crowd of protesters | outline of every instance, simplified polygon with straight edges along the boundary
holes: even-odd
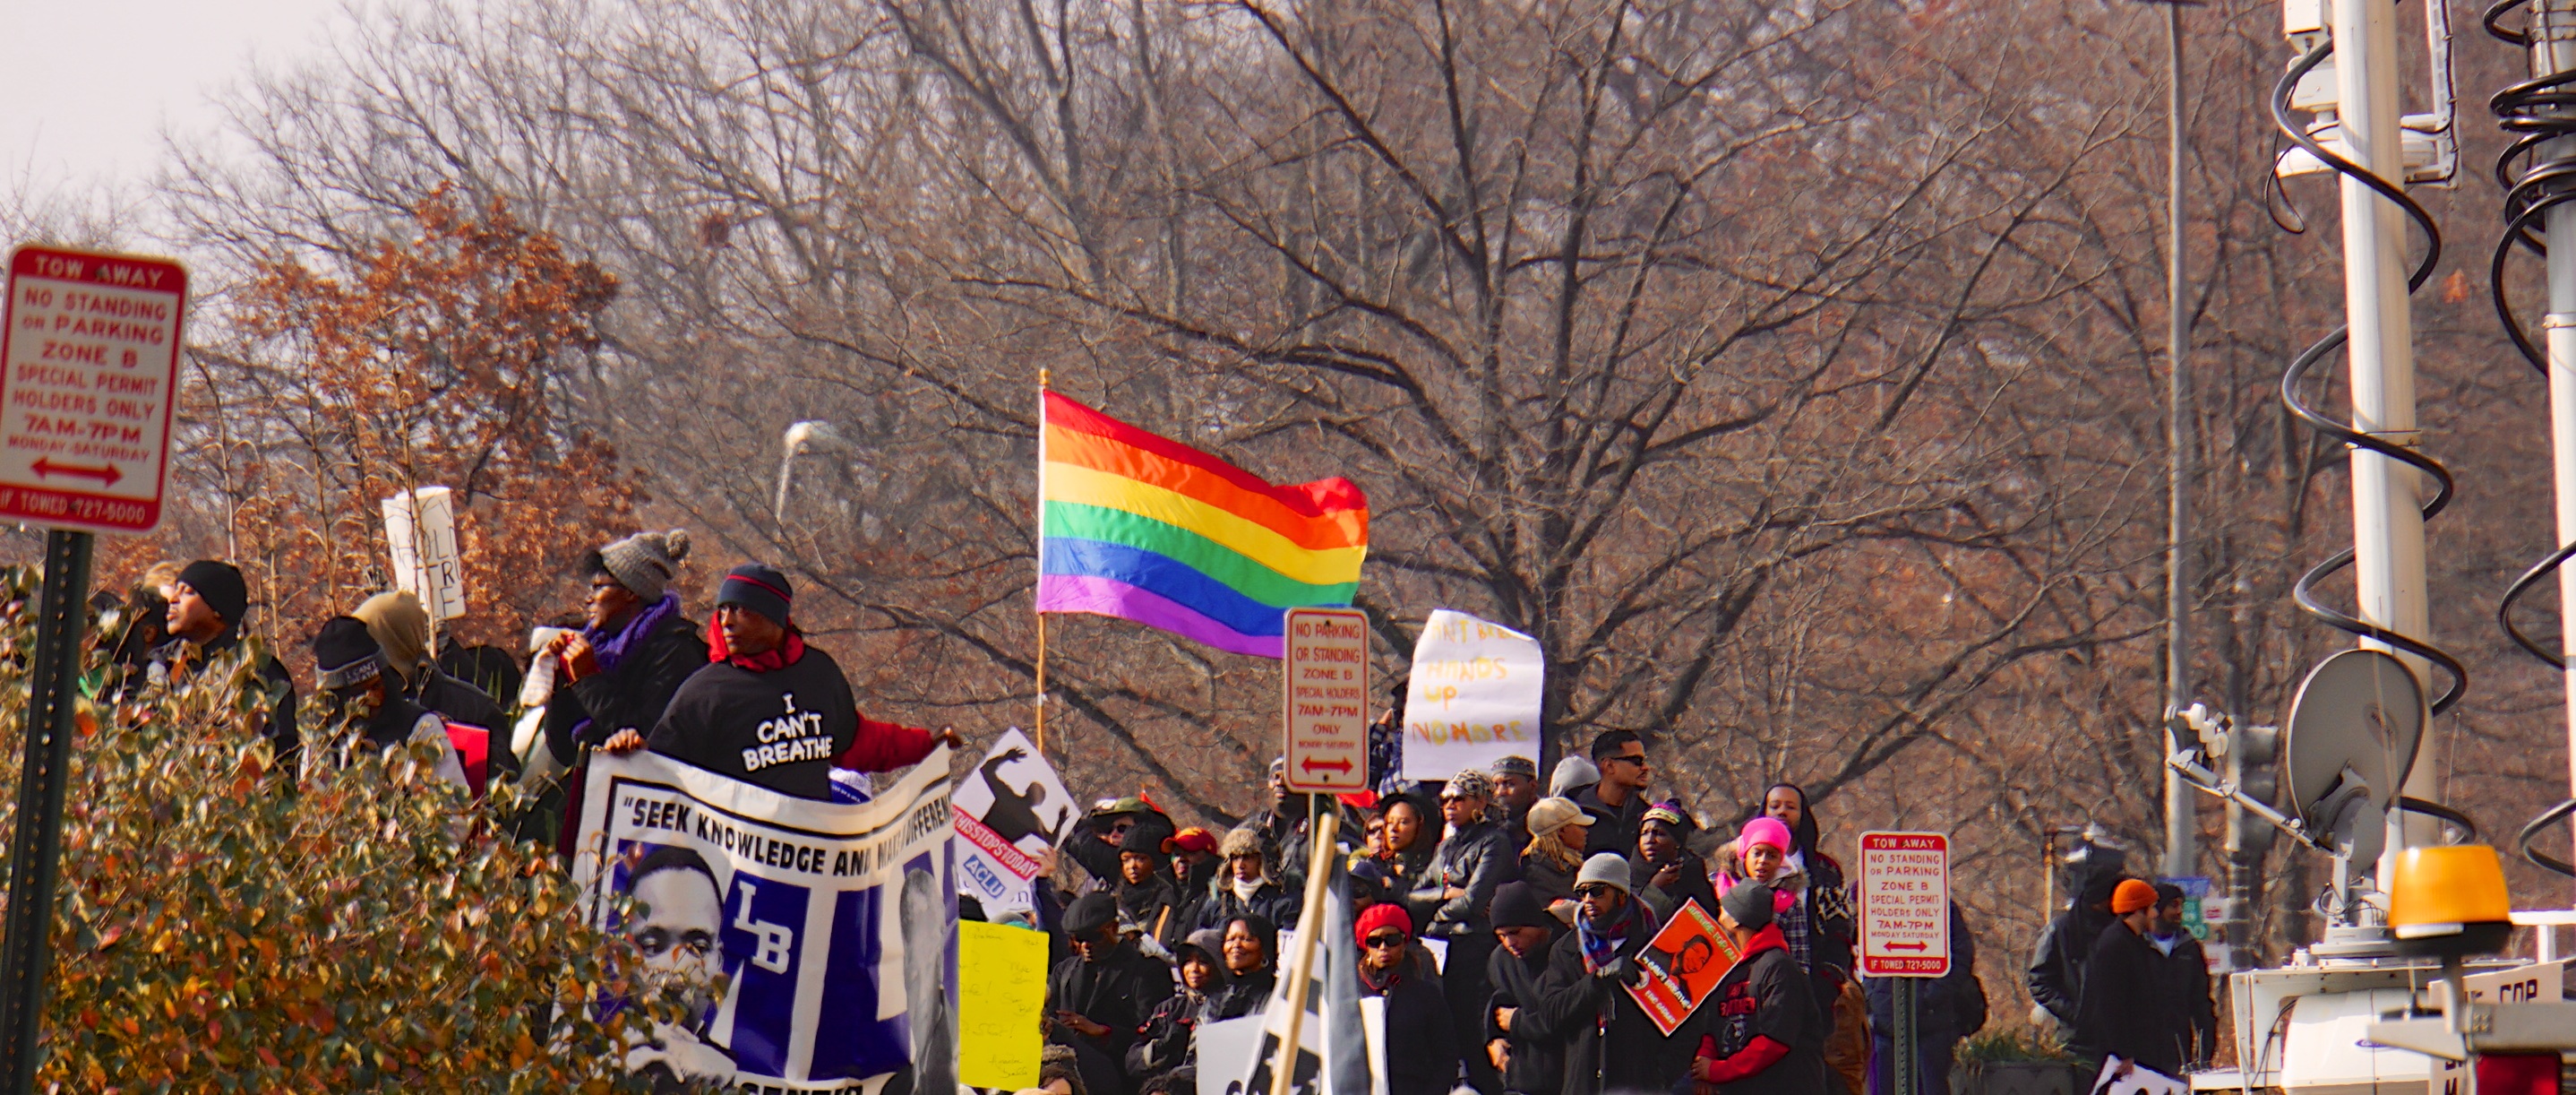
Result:
[[[1383,997],[1391,1095],[1434,1095],[1455,1090],[1542,1095],[1648,1091],[1687,1095],[1893,1092],[1895,983],[1854,976],[1856,896],[1841,864],[1820,848],[1821,824],[1801,787],[1778,783],[1731,833],[1708,833],[1682,803],[1652,797],[1652,761],[1636,734],[1610,730],[1558,766],[1544,798],[1531,762],[1517,757],[1443,782],[1333,800],[1293,795],[1274,761],[1268,806],[1226,833],[1179,826],[1143,796],[1102,802],[1076,824],[1065,852],[1086,874],[1064,891],[1046,890],[1030,926],[1087,942],[1059,959],[1050,983],[1050,1040],[1079,1065],[1085,1095],[1155,1095],[1196,1090],[1189,1028],[1261,1012],[1279,976],[1277,931],[1298,929],[1311,801],[1345,812],[1349,912],[1363,995]],[[2048,931],[2032,967],[2032,991],[2089,1069],[2111,1056],[2173,1076],[2212,1057],[2217,1030],[2205,955],[2183,923],[2183,891],[2113,874],[2097,881]],[[1713,915],[1740,955],[1705,1005],[1669,1035],[1623,990],[1638,979],[1637,957],[1663,925],[1690,903]],[[1989,1021],[1970,922],[1954,903],[1950,917],[1951,974],[1917,983],[1917,1076],[1926,1095],[1947,1095],[1956,1047]]]
[[[1051,934],[1046,1016],[1051,1084],[1085,1095],[1150,1095],[1195,1091],[1197,1027],[1263,1012],[1281,979],[1282,934],[1299,930],[1317,809],[1339,810],[1335,856],[1362,996],[1382,998],[1391,1095],[1516,1095],[1849,1093],[1892,1091],[1892,986],[1854,976],[1855,896],[1803,789],[1777,783],[1728,831],[1704,831],[1702,817],[1672,798],[1656,799],[1648,744],[1632,731],[1609,730],[1557,764],[1543,788],[1535,765],[1519,756],[1427,786],[1381,777],[1370,792],[1336,799],[1291,794],[1281,760],[1270,766],[1268,803],[1231,830],[1181,826],[1143,795],[1101,801],[1073,825],[1033,910],[990,910],[989,917]],[[688,619],[675,583],[689,540],[677,530],[624,537],[588,554],[582,621],[542,642],[527,670],[498,652],[432,654],[430,617],[410,593],[383,593],[313,627],[309,641],[327,720],[324,756],[305,756],[293,678],[272,654],[250,667],[278,764],[346,763],[359,747],[421,749],[435,775],[481,793],[493,777],[551,777],[550,817],[574,817],[589,755],[650,750],[794,796],[841,798],[845,773],[910,766],[959,736],[862,718],[841,667],[797,628],[791,580],[761,563],[736,567],[720,581],[707,625]],[[2063,1025],[2073,1048],[2169,1073],[2209,1057],[2216,1032],[2204,955],[2181,923],[2181,891],[2101,871],[2044,932],[2028,974],[2036,1017]],[[139,584],[115,648],[129,692],[244,659],[248,586],[230,563],[157,565]],[[1713,918],[1738,956],[1705,1003],[1669,1034],[1626,992],[1657,930],[1692,905]],[[1945,1095],[1954,1047],[1987,1022],[1972,930],[1952,907],[1952,974],[1920,986],[1918,1033],[1923,1092]],[[515,728],[497,692],[536,713]]]
[[[1536,766],[1516,756],[1431,786],[1399,784],[1335,800],[1293,795],[1274,761],[1267,805],[1222,834],[1179,825],[1143,796],[1102,801],[1074,825],[1063,854],[1082,870],[1065,888],[1042,887],[1039,911],[1019,922],[1072,942],[1050,977],[1049,1039],[1074,1066],[1086,1095],[1147,1095],[1196,1089],[1191,1027],[1262,1012],[1279,977],[1280,933],[1299,930],[1312,802],[1342,812],[1349,923],[1362,996],[1383,998],[1388,1089],[1394,1095],[1438,1095],[1455,1090],[1542,1095],[1645,1091],[1692,1095],[1885,1091],[1887,1078],[1871,1079],[1872,1028],[1885,1028],[1885,992],[1852,976],[1857,923],[1841,865],[1819,847],[1820,823],[1800,788],[1777,784],[1732,832],[1705,832],[1693,810],[1653,795],[1654,772],[1645,742],[1630,731],[1607,731],[1560,764],[1543,792]],[[1660,929],[1691,904],[1713,917],[1740,956],[1699,1009],[1668,1034],[1626,990],[1641,980],[1640,956]],[[1965,921],[1954,920],[1962,962],[1926,999],[1947,1012],[1926,1033],[1953,1042],[1973,1030],[1956,1016],[1983,1006]]]

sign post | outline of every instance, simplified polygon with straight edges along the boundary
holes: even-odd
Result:
[[[1366,614],[1351,608],[1292,608],[1285,612],[1283,673],[1286,782],[1291,791],[1309,794],[1337,794],[1361,791],[1369,786],[1367,747],[1369,635]]]
[[[1308,874],[1293,954],[1288,956],[1286,1000],[1293,1002],[1286,1016],[1286,1028],[1272,1066],[1272,1085],[1268,1095],[1291,1095],[1302,1034],[1318,932],[1312,927],[1325,923],[1324,906],[1328,898],[1339,813],[1329,798],[1310,799],[1312,842],[1308,850]]]
[[[49,526],[24,732],[25,750],[8,864],[9,900],[0,939],[0,1093],[32,1092],[42,1015],[74,713],[74,695],[95,531],[146,533],[160,524],[186,296],[186,273],[176,262],[28,246],[10,251],[0,313],[0,517]]]
[[[1292,792],[1322,796],[1360,791],[1370,785],[1367,767],[1368,624],[1364,612],[1343,608],[1293,608],[1285,611],[1283,665],[1285,782]],[[1294,953],[1286,957],[1287,999],[1300,1003],[1289,1011],[1287,1029],[1272,1071],[1272,1095],[1287,1095],[1293,1079],[1316,940],[1315,926],[1322,923],[1339,812],[1328,798],[1318,798],[1310,806],[1312,843],[1306,851],[1309,869]]]
[[[1894,1019],[1892,1076],[1895,1095],[1914,1095],[1921,1090],[1919,1043],[1919,987],[1922,979],[1943,977],[1950,971],[1948,845],[1946,834],[1917,832],[1874,832],[1861,835],[1859,873],[1861,900],[1861,975],[1893,978]]]

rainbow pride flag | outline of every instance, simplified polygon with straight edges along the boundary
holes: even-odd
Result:
[[[1280,487],[1205,453],[1142,430],[1051,391],[1044,393],[1040,447],[1041,531],[1037,611],[1100,614],[1132,620],[1234,653],[1282,657],[1282,612],[1290,607],[1350,605],[1367,546],[1367,503],[1359,488],[1342,477]]]

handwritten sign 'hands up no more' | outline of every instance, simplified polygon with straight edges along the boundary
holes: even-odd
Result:
[[[1463,770],[1484,770],[1503,757],[1516,755],[1535,761],[1539,751],[1539,721],[1544,692],[1544,658],[1535,638],[1466,614],[1443,609],[1431,612],[1415,648],[1408,688],[1404,733],[1404,777],[1411,780],[1448,780]]]

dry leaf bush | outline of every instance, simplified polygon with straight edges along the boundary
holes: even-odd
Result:
[[[673,1014],[678,998],[637,983],[622,941],[583,925],[570,880],[542,848],[491,838],[518,790],[497,785],[491,802],[476,802],[430,775],[423,756],[377,759],[365,748],[346,766],[319,767],[296,782],[270,769],[269,748],[253,730],[264,704],[251,674],[213,664],[193,682],[112,706],[82,702],[67,802],[40,1089],[61,1092],[601,1092],[647,1089],[619,1072],[628,1029]],[[15,567],[0,576],[0,771],[15,785],[34,633],[35,574]],[[93,642],[83,688],[95,695],[110,673]],[[331,752],[314,733],[319,708],[307,708],[307,753]],[[594,1001],[641,995],[647,1007],[601,1010]]]
[[[157,558],[227,557],[244,568],[259,607],[255,629],[298,648],[279,652],[300,667],[300,638],[392,583],[381,502],[413,487],[451,487],[468,615],[442,624],[444,641],[518,647],[529,628],[578,606],[588,574],[575,572],[584,552],[638,529],[632,510],[644,493],[617,453],[571,410],[568,392],[599,364],[602,316],[620,292],[617,277],[516,218],[499,200],[477,204],[441,188],[351,253],[290,249],[263,256],[215,302],[190,347],[191,374],[182,389],[180,505],[193,508],[159,537],[104,543],[102,573],[124,581]]]

